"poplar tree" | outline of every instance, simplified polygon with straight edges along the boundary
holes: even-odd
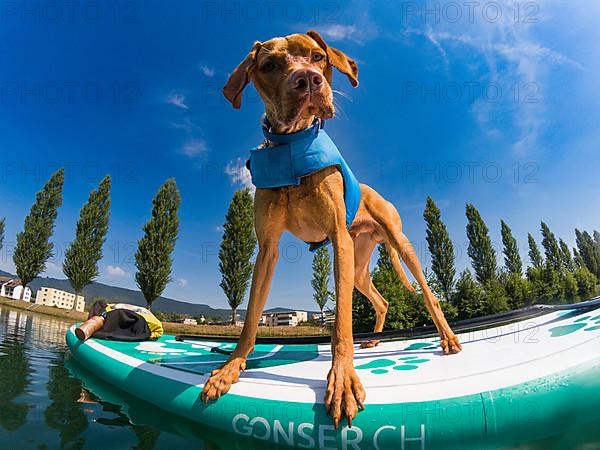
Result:
[[[242,304],[248,288],[253,269],[253,264],[252,260],[257,242],[254,229],[253,208],[253,199],[249,189],[242,189],[235,192],[226,214],[223,235],[219,253],[219,270],[222,275],[220,285],[227,299],[232,311],[231,316],[231,322],[235,325],[237,308]]]
[[[3,247],[4,238],[5,228],[5,218],[1,218],[3,219],[0,219],[0,251]]]
[[[551,231],[545,222],[541,222],[542,245],[545,251],[546,259],[552,269],[556,271],[560,271],[562,266],[562,260],[561,253],[558,242],[555,236]]]
[[[454,261],[454,248],[445,224],[441,219],[441,212],[431,197],[428,196],[424,213],[424,218],[427,224],[426,238],[431,256],[431,268],[434,274],[441,293],[446,300],[450,299],[454,283],[455,272]]]
[[[533,267],[540,270],[543,268],[544,264],[543,258],[541,254],[538,246],[533,236],[529,232],[528,236],[528,240],[529,250],[528,254],[530,259],[530,261]]]
[[[135,263],[137,270],[135,277],[137,285],[146,299],[148,307],[162,294],[168,283],[172,281],[172,253],[178,237],[179,227],[178,211],[181,199],[175,180],[171,178],[162,185],[153,199],[152,216],[143,227],[144,235],[138,242],[138,248],[135,255]]]
[[[468,221],[466,229],[468,240],[469,238],[468,254],[471,259],[476,278],[482,285],[487,283],[496,279],[497,263],[496,254],[489,236],[489,230],[475,206],[471,204],[466,204],[466,214]]]
[[[62,205],[62,191],[64,183],[64,169],[61,168],[51,176],[42,189],[36,195],[36,201],[32,206],[28,215],[25,219],[23,232],[18,233],[13,258],[17,274],[21,281],[23,288],[22,296],[28,284],[41,273],[45,270],[47,260],[53,256],[53,245],[49,240],[53,233],[58,212],[58,208]]]
[[[593,239],[587,231],[582,232],[576,228],[576,243],[580,254],[588,270],[598,277],[600,277],[600,248],[595,243]]]
[[[330,254],[327,246],[323,246],[316,251],[313,257],[312,267],[313,271],[313,277],[311,281],[311,284],[314,290],[313,297],[319,308],[321,315],[321,323],[324,322],[323,310],[329,300],[333,298],[333,294],[329,287],[332,270],[332,264]]]
[[[91,192],[87,202],[82,207],[76,229],[75,239],[66,251],[63,266],[63,272],[69,280],[72,287],[77,295],[81,295],[83,288],[92,282],[99,276],[98,263],[102,256],[102,248],[105,241],[109,226],[110,194],[111,183],[110,176],[106,176],[101,182],[98,188]],[[73,309],[76,309],[77,302],[73,301]]]
[[[576,269],[586,267],[585,262],[582,257],[577,248],[573,248],[574,261],[575,267]]]
[[[562,264],[563,267],[572,272],[576,269],[575,264],[569,247],[563,239],[561,238],[559,242],[561,252]]]
[[[595,274],[599,279],[600,277],[600,245],[597,240],[595,240],[591,237],[589,233],[585,232],[584,233],[584,234],[588,240],[591,251],[593,253],[596,264],[598,270]],[[597,232],[593,232],[595,236]]]
[[[595,230],[594,231],[593,233],[594,239],[596,246],[600,248],[600,232]]]
[[[522,261],[520,256],[517,242],[513,235],[509,226],[501,219],[501,229],[505,266],[509,274],[522,275]]]

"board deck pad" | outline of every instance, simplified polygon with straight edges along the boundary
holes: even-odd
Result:
[[[464,351],[456,355],[443,355],[437,338],[430,338],[382,342],[375,348],[361,349],[355,344],[354,365],[366,391],[366,408],[354,422],[361,429],[361,435],[368,435],[374,421],[380,420],[388,438],[393,434],[384,426],[397,427],[393,417],[376,419],[388,411],[397,414],[404,405],[456,401],[475,401],[484,406],[529,397],[539,405],[551,395],[539,397],[543,392],[566,393],[568,387],[571,396],[577,387],[573,380],[588,380],[586,385],[596,385],[593,396],[585,393],[585,399],[600,400],[600,309],[590,311],[570,310],[558,311],[506,325],[459,334]],[[286,402],[302,405],[315,423],[328,421],[322,404],[332,358],[330,345],[315,345],[257,344],[247,363],[247,369],[227,394],[212,405],[225,405],[230,401]],[[236,344],[209,340],[177,340],[168,334],[153,342],[129,343],[91,339],[82,345],[73,341],[71,329],[66,337],[76,358],[83,348],[90,351],[81,359],[87,366],[103,359],[118,360],[132,371],[144,371],[155,378],[183,382],[196,398],[211,372],[225,362]],[[423,436],[429,432],[429,449],[444,436],[457,438],[468,429],[485,437],[500,435],[498,424],[491,428],[489,423],[478,424],[477,420],[488,421],[489,417],[482,413],[483,418],[473,419],[471,424],[458,426],[452,433],[452,422],[444,432],[439,423],[431,425],[423,418],[419,419],[424,427]],[[211,424],[240,433],[240,427],[234,424],[236,415]],[[365,438],[369,444],[358,448],[385,448],[373,440],[375,431]],[[273,440],[274,415],[266,419],[271,428],[267,440]],[[201,406],[193,402],[184,408],[181,415]],[[313,435],[314,447],[325,447]],[[178,405],[165,408],[177,413]],[[537,414],[540,421],[546,412]],[[253,415],[242,413],[251,420]],[[390,445],[400,443],[390,440]],[[292,444],[298,445],[299,438]]]

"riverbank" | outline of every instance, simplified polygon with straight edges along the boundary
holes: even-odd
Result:
[[[87,318],[87,312],[82,312],[62,309],[50,306],[40,305],[20,300],[15,300],[0,296],[0,304],[12,308],[50,316],[57,317],[74,322],[84,322]],[[178,323],[168,322],[162,322],[164,329],[166,333],[176,335],[180,334],[222,336],[239,336],[242,327],[222,325],[186,325]],[[330,331],[325,328],[310,326],[297,326],[293,327],[259,327],[258,336],[270,337],[277,336],[315,336],[329,335]]]
[[[79,322],[87,320],[87,312],[83,312],[61,309],[54,307],[42,305],[38,305],[34,303],[20,300],[9,299],[9,298],[0,296],[0,305],[7,306],[16,309],[29,311],[50,316],[62,318],[74,322]]]

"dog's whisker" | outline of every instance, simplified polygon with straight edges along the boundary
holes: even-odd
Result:
[[[336,110],[336,116],[335,114],[334,118],[341,118],[340,116],[347,118],[347,115],[345,111],[339,102],[336,102],[334,98],[334,102],[333,103]]]
[[[334,89],[332,89],[332,92],[333,94],[337,94],[342,97],[352,102],[353,101],[351,97],[346,93],[342,91]],[[335,97],[334,98],[335,100]]]

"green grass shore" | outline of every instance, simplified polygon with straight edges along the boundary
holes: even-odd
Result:
[[[76,322],[82,322],[86,320],[89,313],[62,309],[51,306],[38,305],[20,300],[15,300],[0,296],[0,305],[33,313],[62,318],[67,321]],[[239,336],[242,327],[227,325],[185,325],[180,323],[166,322],[162,322],[166,333],[175,335],[180,334],[199,335],[222,336]],[[294,327],[259,327],[258,336],[268,337],[283,336],[315,336],[330,335],[330,329],[311,326],[296,326]]]

